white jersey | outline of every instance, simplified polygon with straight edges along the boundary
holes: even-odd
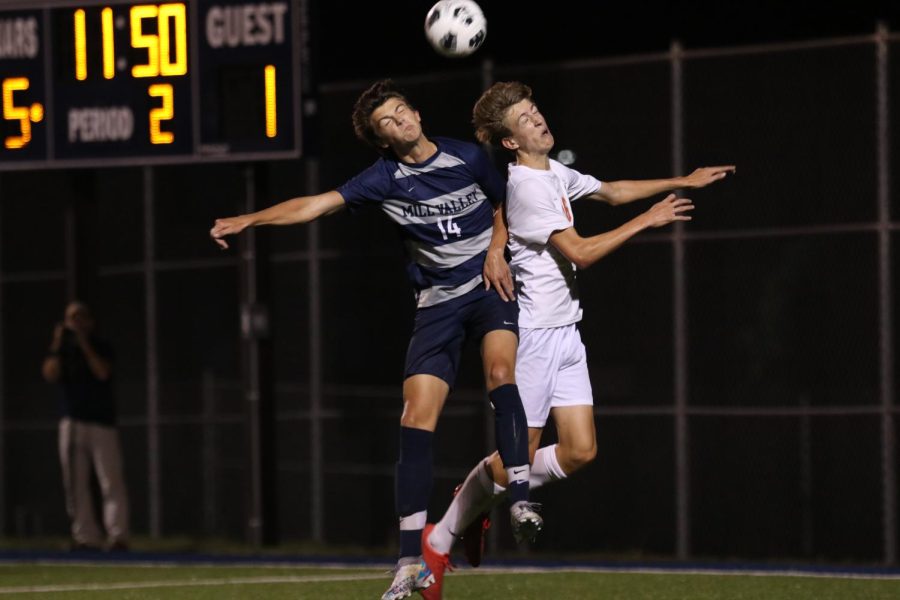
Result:
[[[550,170],[541,170],[510,163],[507,187],[507,211],[511,259],[511,270],[516,281],[516,290],[519,307],[519,327],[524,328],[541,328],[558,327],[578,322],[582,316],[577,290],[575,265],[563,256],[549,241],[551,234],[574,226],[571,201],[600,190],[601,182],[592,176],[582,174],[550,159]]]

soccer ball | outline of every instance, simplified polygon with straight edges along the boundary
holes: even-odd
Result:
[[[429,11],[425,20],[425,34],[432,47],[440,54],[450,57],[463,57],[471,54],[481,46],[486,36],[487,26],[486,20],[479,5],[472,0],[439,0]]]

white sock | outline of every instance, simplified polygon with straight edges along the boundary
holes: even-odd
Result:
[[[455,540],[462,535],[466,527],[476,519],[479,514],[483,512],[492,499],[492,481],[487,469],[487,460],[483,460],[471,471],[440,521],[436,524],[428,539],[428,543],[438,552],[444,554],[449,553]]]
[[[427,522],[427,511],[421,511],[410,515],[399,518],[399,529],[402,531],[417,530],[422,530]]]
[[[534,462],[531,467],[529,482],[529,488],[533,490],[547,483],[566,478],[567,475],[560,465],[556,453],[557,443],[550,446],[539,448],[536,452]],[[494,482],[493,488],[495,497],[502,495],[506,492],[506,488]]]
[[[566,474],[559,464],[556,452],[557,448],[557,443],[546,447],[539,448],[536,452],[530,475],[530,489],[534,489],[548,483],[561,479],[566,478]]]

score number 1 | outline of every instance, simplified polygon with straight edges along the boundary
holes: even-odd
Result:
[[[14,102],[14,92],[19,91],[25,91],[29,89],[30,83],[27,77],[14,77],[3,79],[0,85],[2,89],[2,114],[4,120],[18,121],[21,135],[9,136],[4,139],[4,147],[8,149],[22,149],[32,140],[31,124],[42,121],[44,114],[43,105],[36,102],[30,106],[17,106]]]

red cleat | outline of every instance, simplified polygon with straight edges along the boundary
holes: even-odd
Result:
[[[473,567],[477,567],[481,564],[484,553],[485,539],[485,532],[491,527],[490,512],[483,512],[464,530],[462,537],[464,545],[464,551],[467,562]],[[459,491],[463,484],[459,484],[454,491],[454,497]]]
[[[430,534],[434,527],[434,524],[426,524],[422,534],[422,556],[434,577],[434,582],[425,589],[420,590],[421,595],[427,600],[442,600],[442,589],[444,573],[448,570],[452,571],[453,567],[448,554],[442,554],[433,549],[428,540]]]

